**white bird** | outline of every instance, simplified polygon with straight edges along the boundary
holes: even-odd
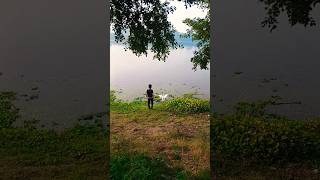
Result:
[[[161,99],[161,101],[165,101],[167,99],[168,95],[169,94],[165,94],[163,95],[159,95],[159,96]]]

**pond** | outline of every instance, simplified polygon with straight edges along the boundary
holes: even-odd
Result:
[[[105,16],[105,11],[104,2],[95,2],[71,0],[62,2],[47,0],[40,1],[36,0],[31,0],[27,2],[23,2],[16,0],[0,2],[0,20],[1,24],[0,33],[0,73],[0,91],[14,91],[18,93],[17,105],[21,110],[21,117],[25,120],[29,120],[36,119],[40,120],[39,125],[47,127],[70,127],[76,122],[78,117],[85,114],[104,111],[106,107],[107,71]],[[23,123],[20,120],[18,124]]]
[[[278,27],[271,34],[267,28],[261,27],[261,23],[266,14],[263,4],[259,2],[244,2],[228,0],[217,2],[215,7],[218,9],[227,9],[229,10],[217,12],[215,18],[215,41],[213,46],[214,62],[212,82],[215,108],[215,112],[224,112],[229,111],[234,103],[241,101],[253,101],[267,99],[273,96],[278,96],[282,98],[280,102],[285,104],[278,106],[274,109],[276,113],[299,119],[316,117],[320,117],[320,82],[319,78],[320,56],[319,46],[320,42],[319,30],[320,18],[320,7],[316,8],[311,12],[317,23],[317,26],[305,28],[303,25],[289,26],[287,15],[281,15],[279,21]]]
[[[110,49],[111,53],[111,63],[110,67],[111,79],[110,78],[111,85],[111,89],[122,92],[118,95],[125,100],[132,100],[138,97],[143,97],[149,84],[153,85],[154,92],[157,94],[162,94],[166,93],[177,96],[181,96],[185,93],[193,93],[202,98],[209,98],[210,94],[210,70],[193,70],[193,65],[190,60],[196,47],[194,46],[186,46],[183,48],[172,50],[168,58],[165,62],[152,59],[152,55],[138,57],[129,51],[125,51],[123,46],[114,44],[112,44]]]

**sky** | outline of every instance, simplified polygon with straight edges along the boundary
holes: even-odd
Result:
[[[169,14],[168,18],[169,20],[178,32],[183,33],[185,33],[188,28],[183,22],[184,19],[188,18],[205,17],[205,16],[207,13],[207,11],[200,8],[196,6],[188,7],[188,9],[186,9],[184,2],[173,1],[169,1],[171,3],[169,4],[176,7],[176,8],[175,12],[173,14]],[[160,0],[163,2],[167,1],[168,0]],[[112,25],[110,28],[110,31],[112,31]]]
[[[188,7],[188,9],[186,9],[184,2],[173,1],[169,1],[171,5],[176,7],[176,11],[172,14],[169,15],[169,21],[171,22],[178,32],[185,33],[188,27],[183,22],[183,20],[187,18],[204,17],[207,13],[207,11],[200,8],[196,6]],[[166,0],[162,0],[164,1]]]

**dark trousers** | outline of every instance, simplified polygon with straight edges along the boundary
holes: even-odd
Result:
[[[153,108],[153,98],[148,98],[148,108],[151,109]],[[150,105],[151,103],[151,107]]]

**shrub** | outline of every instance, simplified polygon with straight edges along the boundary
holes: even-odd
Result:
[[[117,98],[116,95],[116,91],[112,90],[110,92],[110,103],[116,102]]]
[[[245,108],[240,108],[241,112],[237,111],[236,113],[227,115],[217,115],[211,118],[211,139],[213,151],[216,151],[222,158],[235,159],[239,159],[244,158],[250,160],[264,161],[271,163],[277,162],[282,163],[290,162],[309,161],[317,160],[320,163],[320,121],[318,120],[307,121],[299,120],[290,120],[274,116],[265,116],[265,113],[261,109],[259,105],[252,107],[259,107],[257,112],[252,109],[248,111],[247,103]],[[244,113],[243,109],[251,113]]]
[[[12,92],[0,92],[0,129],[3,128],[7,128],[11,127],[18,117],[18,109],[14,106],[13,101],[15,100],[16,94]]]
[[[209,112],[210,110],[210,104],[208,100],[194,98],[186,97],[181,97],[179,98],[175,98],[170,100],[163,103],[162,103],[160,107],[165,110],[178,113],[200,113]]]

